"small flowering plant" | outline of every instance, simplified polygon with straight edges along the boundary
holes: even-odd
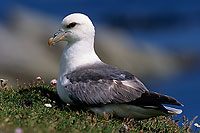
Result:
[[[51,108],[52,106],[53,105],[46,103],[48,104],[44,104],[45,107]]]
[[[0,79],[0,88],[7,89],[8,88],[7,84],[8,80],[2,79]]]
[[[15,133],[24,133],[23,129],[20,128],[16,128],[15,131]]]
[[[44,80],[39,76],[36,77],[37,82],[37,86],[38,85],[42,84],[40,83],[44,84]]]
[[[39,75],[37,78],[36,76],[36,80],[40,81],[42,79]]]
[[[56,79],[52,79],[54,80],[51,80],[50,84],[54,86],[58,85],[57,84],[57,80]]]
[[[198,131],[197,130],[198,127],[199,129],[200,125],[197,123],[194,124],[194,125],[196,128],[194,132]]]
[[[195,123],[194,126],[198,128],[200,127],[200,125],[197,123]]]

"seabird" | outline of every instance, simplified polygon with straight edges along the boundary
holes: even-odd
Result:
[[[112,112],[115,116],[122,117],[131,117],[137,119],[143,119],[157,116],[161,115],[176,114],[181,114],[183,110],[165,106],[162,104],[166,104],[182,106],[175,98],[165,95],[150,91],[145,87],[143,83],[139,80],[132,74],[125,70],[103,63],[96,54],[94,48],[94,43],[95,29],[89,17],[83,14],[79,13],[74,13],[69,15],[64,18],[61,24],[61,28],[55,33],[53,37],[49,38],[48,43],[51,47],[60,41],[67,41],[67,46],[65,47],[61,57],[60,67],[60,71],[57,84],[57,91],[60,98],[66,103],[73,104],[84,107],[88,109],[101,115],[105,112],[109,114]]]

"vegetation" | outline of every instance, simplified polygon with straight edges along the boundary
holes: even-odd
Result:
[[[37,84],[33,83],[32,85],[24,85],[23,87],[19,86],[15,89],[11,88],[1,88],[0,91],[0,131],[13,131],[17,128],[19,128],[25,132],[74,132],[110,132],[189,132],[191,127],[192,123],[185,120],[181,127],[176,123],[179,122],[171,117],[166,117],[162,116],[138,121],[128,118],[121,119],[113,117],[113,114],[109,115],[105,114],[101,117],[91,113],[86,110],[81,110],[76,107],[72,107],[62,102],[59,98],[57,94],[55,86],[51,85],[47,85],[41,84],[39,80]]]

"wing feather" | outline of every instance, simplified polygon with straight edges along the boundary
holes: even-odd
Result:
[[[117,103],[126,103],[147,106],[156,105],[160,106],[163,102],[163,104],[168,104],[181,105],[177,100],[171,97],[152,92],[149,92],[142,82],[138,80],[135,76],[128,72],[120,69],[106,64],[101,64],[103,65],[99,65],[86,67],[81,68],[66,75],[65,74],[66,78],[70,80],[69,84],[65,87],[68,92],[70,99],[74,101],[76,103],[80,104],[84,106],[91,106],[95,105],[95,106],[104,104]]]

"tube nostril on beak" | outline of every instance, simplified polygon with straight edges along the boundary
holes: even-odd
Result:
[[[57,34],[56,32],[53,36],[54,39],[57,35]]]
[[[63,32],[63,30],[59,29],[58,32],[54,33],[53,38],[56,38],[58,35],[59,34]]]

